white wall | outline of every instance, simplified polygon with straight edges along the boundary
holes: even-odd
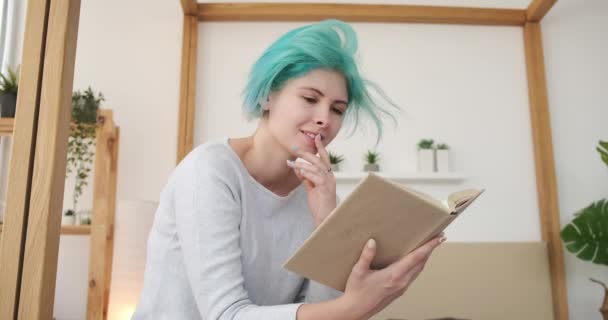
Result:
[[[447,26],[412,26],[402,30],[409,46],[398,47],[405,64],[403,82],[383,80],[394,66],[381,64],[382,48],[364,47],[364,71],[379,82],[395,100],[406,107],[408,127],[395,135],[387,131],[387,141],[403,141],[400,149],[386,149],[386,156],[405,160],[383,163],[387,169],[413,166],[413,144],[419,137],[432,136],[445,140],[454,147],[454,168],[468,176],[465,183],[488,187],[484,207],[482,203],[450,231],[450,240],[489,239],[506,240],[539,238],[532,161],[521,34],[516,28],[488,28],[454,27],[458,32],[449,31]],[[175,158],[182,18],[178,1],[109,0],[101,1],[82,1],[74,89],[85,89],[89,84],[106,95],[106,106],[114,110],[116,123],[122,128],[119,160],[118,201],[158,200],[158,195],[174,165]],[[594,147],[598,139],[608,139],[608,130],[600,121],[607,118],[607,99],[605,92],[608,82],[607,46],[605,39],[608,29],[606,2],[601,0],[560,0],[543,22],[544,42],[562,223],[569,221],[574,211],[605,195],[608,188],[608,171],[598,160]],[[86,274],[88,266],[88,239],[84,237],[62,237],[58,270],[55,314],[58,319],[83,319],[86,301]],[[601,319],[597,311],[602,292],[587,280],[588,275],[608,280],[606,268],[580,262],[566,252],[566,263],[571,319]],[[459,129],[447,118],[432,117],[447,106],[453,105],[473,113],[473,117],[446,111],[471,126],[466,130]],[[519,188],[517,199],[508,204],[513,211],[499,209],[500,214],[488,208],[499,201],[498,196]],[[357,169],[358,148],[335,144],[338,151],[343,151],[349,159],[344,168]],[[205,76],[217,64],[204,62],[210,51],[201,51],[199,83],[204,86]],[[464,226],[470,223],[467,218],[478,220],[488,228],[469,235]],[[239,111],[239,99],[225,95],[231,99],[220,116]],[[202,107],[214,94],[198,87],[197,106]],[[359,29],[362,44],[371,41],[374,25]],[[512,218],[528,222],[516,229],[498,228]],[[505,154],[485,154],[485,149],[494,147],[494,142],[505,149]],[[417,65],[412,60],[431,61],[426,56],[432,53],[439,65]],[[249,42],[250,50],[261,50],[266,43],[256,38]],[[488,6],[487,1],[471,0],[453,4]],[[216,34],[202,28],[201,34],[212,38],[230,33]],[[239,91],[243,82],[236,82],[224,87]],[[199,140],[212,136],[211,132],[197,131]],[[425,126],[434,121],[441,121],[441,130]],[[227,58],[241,51],[232,47],[224,53]],[[389,32],[401,32],[392,27],[386,30],[387,39],[372,39],[387,42]],[[433,39],[426,41],[419,38],[418,31]],[[462,48],[455,46],[464,41],[473,47]],[[215,72],[215,81],[224,81],[222,74]],[[444,193],[458,185],[430,192]],[[236,61],[242,66],[248,66],[252,60]],[[216,40],[201,37],[200,44]],[[505,220],[493,223],[489,217]],[[523,7],[528,1],[521,1],[517,7]],[[226,72],[236,72],[225,65]]]
[[[452,241],[540,241],[540,231],[536,198],[533,160],[523,44],[522,28],[407,24],[359,24],[352,24],[360,36],[360,67],[366,76],[376,81],[404,110],[398,116],[398,128],[387,127],[386,134],[377,149],[382,155],[381,166],[384,172],[416,171],[416,143],[420,138],[429,137],[448,143],[452,149],[452,167],[466,176],[462,184],[426,184],[413,186],[439,196],[468,187],[484,187],[488,192],[446,231]],[[201,23],[199,30],[198,90],[195,129],[195,144],[225,136],[237,136],[252,133],[255,123],[247,124],[241,115],[241,93],[249,68],[266,47],[281,34],[304,23]],[[363,154],[375,144],[374,132],[369,130],[348,138],[342,133],[328,148],[343,155],[347,158],[341,167],[345,171],[361,171]],[[343,197],[352,189],[352,185],[339,185],[339,192]],[[518,201],[508,201],[505,195]]]

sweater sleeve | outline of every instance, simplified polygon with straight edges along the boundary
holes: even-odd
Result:
[[[182,251],[189,283],[202,319],[215,320],[249,320],[258,319],[281,320],[295,320],[299,303],[272,306],[259,306],[252,303],[244,286],[244,279],[242,271],[240,237],[241,205],[237,194],[231,189],[228,178],[211,165],[201,163],[201,159],[189,163],[190,168],[185,168],[176,181],[173,192],[173,205],[176,223],[178,240]]]
[[[316,282],[309,279],[306,279],[304,283],[298,296],[298,302],[311,303],[317,303],[331,300],[336,299],[343,295],[342,292],[326,286]]]

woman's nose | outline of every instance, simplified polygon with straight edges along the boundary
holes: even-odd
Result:
[[[329,121],[329,110],[318,110],[315,114],[315,118],[314,120],[316,124],[320,127],[325,127],[328,125]],[[324,108],[318,108],[321,109],[326,109]]]

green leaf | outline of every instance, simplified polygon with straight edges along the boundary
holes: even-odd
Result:
[[[602,160],[607,166],[608,164],[608,141],[601,141],[600,139],[599,144],[599,146],[597,146],[596,150],[599,152]]]
[[[575,218],[563,228],[560,234],[567,250],[575,255],[579,258],[585,261],[590,261],[596,264],[608,265],[608,199],[602,199],[577,212]]]

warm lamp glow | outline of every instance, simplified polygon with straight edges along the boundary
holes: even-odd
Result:
[[[158,205],[154,202],[140,201],[120,201],[117,205],[115,221],[114,246],[112,273],[108,313],[108,320],[122,320],[131,318],[136,309],[143,286],[143,282],[148,234],[153,222],[154,214]]]
[[[133,305],[129,306],[126,306],[121,309],[118,315],[119,316],[117,320],[130,320],[132,317],[135,310],[135,306],[131,306]]]

